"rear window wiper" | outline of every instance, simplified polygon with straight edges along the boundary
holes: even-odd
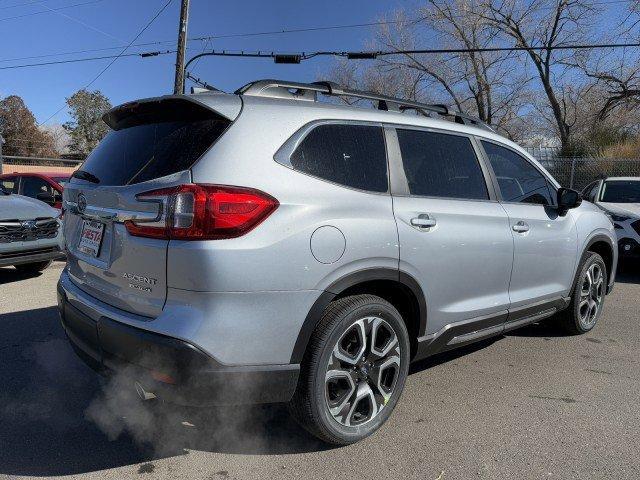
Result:
[[[100,183],[100,179],[96,176],[92,174],[89,172],[81,170],[76,170],[71,176],[71,177],[80,179],[88,181],[92,183],[96,183],[96,184]]]

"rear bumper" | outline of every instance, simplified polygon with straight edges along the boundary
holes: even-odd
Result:
[[[291,399],[295,390],[299,374],[299,364],[279,365],[233,366],[222,365],[195,346],[185,341],[134,327],[103,316],[96,321],[70,303],[62,286],[58,283],[58,306],[63,327],[76,353],[90,366],[101,373],[126,375],[133,382],[139,382],[146,391],[172,403],[197,406],[285,402]]]
[[[48,248],[44,248],[15,252],[0,253],[0,267],[24,264],[41,262],[44,261],[56,260],[65,258],[65,254],[57,247],[52,247]]]

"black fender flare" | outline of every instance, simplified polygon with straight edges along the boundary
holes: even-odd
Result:
[[[410,289],[416,298],[418,303],[420,324],[419,325],[419,335],[423,335],[426,330],[427,313],[426,300],[422,289],[417,281],[410,275],[397,269],[387,268],[371,268],[353,272],[339,279],[326,288],[312,306],[308,313],[298,334],[291,357],[290,363],[301,363],[311,336],[325,309],[336,297],[349,288],[365,282],[379,280],[389,280],[396,281]]]
[[[602,233],[598,233],[591,238],[585,246],[580,254],[578,263],[577,263],[575,268],[574,277],[577,275],[577,271],[580,262],[586,252],[590,250],[593,245],[598,242],[603,242],[607,244],[611,249],[611,265],[608,265],[609,269],[609,273],[615,272],[616,266],[614,261],[617,248],[617,243],[608,236]],[[607,293],[611,291],[612,287],[615,282],[615,275],[610,275],[610,278],[608,278]],[[605,263],[608,260],[604,259]]]

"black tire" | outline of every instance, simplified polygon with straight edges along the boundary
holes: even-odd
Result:
[[[399,312],[388,301],[373,295],[355,295],[336,300],[328,306],[313,333],[303,359],[298,386],[289,406],[292,416],[308,431],[323,441],[335,445],[347,445],[358,441],[372,434],[388,419],[400,397],[408,374],[410,355],[410,343],[406,326]],[[339,407],[333,407],[346,414],[339,415],[346,424],[332,415],[329,405],[339,383],[347,384],[342,397],[337,394]],[[340,349],[344,345],[356,350],[359,366],[352,367],[350,362],[344,363],[334,355],[344,355]],[[331,364],[331,371],[342,373],[334,383],[325,381]],[[371,341],[375,336],[377,349],[382,354],[385,350],[390,349],[386,356],[371,353]],[[363,353],[357,345],[360,338],[357,332],[364,332],[365,344]],[[355,400],[355,395],[362,390],[372,392],[359,401]],[[382,382],[385,392],[384,396],[379,386]],[[349,386],[346,376],[347,372],[351,379]],[[354,399],[352,404],[346,403],[350,397]],[[354,336],[352,342],[347,336]]]
[[[608,280],[605,262],[599,254],[589,251],[584,254],[578,269],[572,290],[570,303],[567,309],[560,314],[560,325],[567,334],[574,335],[583,334],[593,329],[602,313]],[[593,305],[585,305],[585,287],[588,282],[586,274],[595,268],[600,271],[602,276],[600,288],[599,301],[589,292],[589,297],[595,304],[596,309],[594,314],[589,313],[588,322],[585,321],[585,308],[593,309]]]
[[[15,267],[18,271],[22,273],[33,274],[41,272],[47,268],[52,262],[50,261],[43,261],[39,262],[24,264],[15,265]]]

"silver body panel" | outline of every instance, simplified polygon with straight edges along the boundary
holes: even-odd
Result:
[[[507,216],[498,202],[411,197],[395,197],[394,202],[400,240],[400,268],[410,274],[419,281],[426,296],[427,312],[427,334],[435,333],[446,325],[472,318],[497,313],[509,307],[509,286],[513,257],[513,240],[509,230]],[[425,214],[437,221],[436,226],[421,230],[411,225],[411,219]]]
[[[453,132],[496,141],[513,148],[542,169],[523,149],[491,131],[431,118],[298,100],[214,94],[205,94],[188,97],[226,115],[234,123],[190,170],[172,176],[125,187],[96,186],[85,182],[68,184],[63,195],[68,208],[74,208],[81,192],[87,200],[86,213],[70,212],[65,230],[69,262],[60,282],[71,304],[93,319],[103,315],[120,322],[190,342],[224,365],[288,364],[301,330],[314,303],[335,283],[355,273],[375,269],[402,272],[416,281],[423,291],[427,308],[426,328],[419,336],[433,335],[448,325],[502,313],[510,308],[568,294],[579,259],[590,239],[599,234],[616,239],[607,217],[588,203],[556,219],[546,218],[543,207],[503,204],[495,200],[471,201],[366,192],[337,185],[289,168],[284,151],[308,125],[326,122],[351,122],[390,126],[402,125]],[[188,182],[243,186],[265,191],[280,202],[278,209],[255,229],[236,239],[203,241],[167,241],[129,236],[121,221],[139,216],[152,217],[158,213],[158,205],[136,201],[136,193]],[[76,249],[83,218],[97,216],[106,224],[101,256],[93,260]],[[156,280],[151,292],[132,289],[126,272]],[[410,220],[423,213],[433,216],[438,223],[427,231],[415,229]],[[522,219],[531,226],[527,236],[514,233],[511,226]]]
[[[554,209],[539,205],[516,203],[502,203],[512,227],[521,222],[530,228],[525,232],[516,232],[512,230],[514,249],[513,265],[509,290],[511,306],[518,307],[542,300],[567,296],[571,288],[578,259],[577,235],[573,210],[560,217]]]

